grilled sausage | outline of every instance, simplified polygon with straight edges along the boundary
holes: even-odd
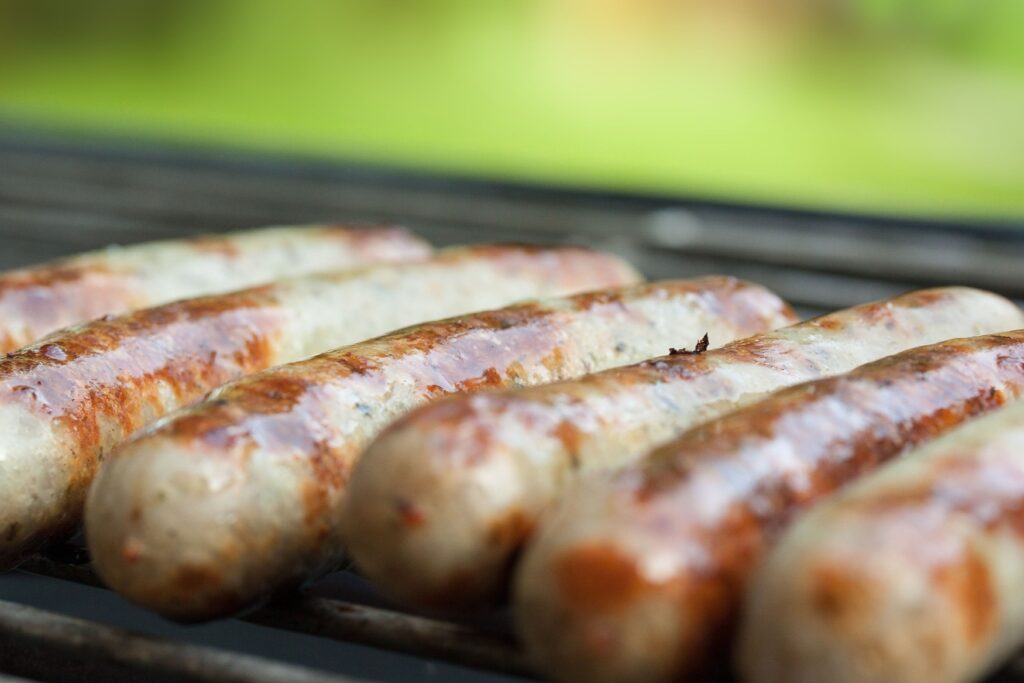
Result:
[[[223,388],[204,403],[130,443],[105,465],[90,495],[86,515],[87,538],[97,570],[108,584],[136,602],[178,619],[191,620],[221,616],[251,604],[269,590],[298,578],[313,577],[337,566],[343,552],[340,528],[343,496],[351,467],[369,440],[392,419],[414,407],[447,394],[512,384],[531,385],[577,375],[651,355],[684,330],[688,336],[708,329],[718,340],[730,339],[785,322],[792,316],[782,302],[764,289],[723,277],[687,282],[672,282],[521,305],[415,327],[256,375]],[[412,524],[420,513],[415,506],[397,502]]]
[[[239,376],[391,330],[401,325],[521,299],[525,296],[560,293],[637,280],[635,272],[617,258],[583,249],[480,246],[439,252],[433,259],[415,264],[379,266],[345,273],[320,274],[224,295],[182,301],[64,330],[0,361],[0,480],[0,565],[11,566],[44,542],[72,530],[79,520],[85,493],[101,458],[109,449],[141,427],[168,412],[199,399],[213,388]]]
[[[348,547],[361,570],[392,598],[419,606],[440,609],[477,607],[501,597],[513,557],[541,512],[572,479],[589,470],[624,464],[697,423],[714,417],[767,391],[850,370],[856,366],[917,345],[1024,326],[1024,317],[1012,303],[992,294],[964,288],[946,288],[913,293],[835,313],[808,322],[736,342],[702,355],[681,354],[549,386],[453,398],[413,412],[389,428],[368,450],[354,472],[347,503]],[[414,524],[409,524],[395,500],[414,505],[419,512]]]
[[[515,609],[529,653],[553,679],[582,681],[661,681],[685,679],[713,661],[716,650],[729,640],[748,575],[781,529],[804,507],[908,449],[1019,396],[1024,388],[1024,331],[949,341],[903,352],[839,376],[799,385],[691,430],[630,467],[585,481],[545,520],[525,554],[517,577]]]
[[[738,648],[739,666],[750,683],[965,683],[981,677],[1024,644],[1024,401],[963,427],[851,486],[801,519],[784,535],[751,585]]]
[[[431,254],[428,244],[401,228],[352,229],[344,226],[268,228],[224,235],[156,242],[91,252],[40,265],[0,274],[0,353],[18,349],[58,329],[109,314],[117,314],[181,299],[242,289],[286,277],[374,264],[420,260]]]

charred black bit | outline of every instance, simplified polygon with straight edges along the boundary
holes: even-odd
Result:
[[[681,355],[695,355],[703,353],[709,349],[709,337],[706,332],[697,342],[693,350],[691,351],[684,348],[678,349],[670,346],[669,353],[670,356]]]

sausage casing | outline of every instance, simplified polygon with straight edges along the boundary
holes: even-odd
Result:
[[[1024,644],[1024,402],[1019,402],[960,428],[860,481],[815,508],[785,533],[751,584],[737,650],[739,667],[751,683],[966,683],[977,680]],[[1019,356],[1006,362],[1024,362]]]
[[[944,342],[902,352],[839,376],[799,385],[698,427],[653,452],[633,466],[582,482],[542,524],[518,571],[515,608],[527,649],[545,672],[560,680],[599,681],[660,681],[684,679],[714,661],[714,653],[730,639],[748,575],[783,527],[804,507],[912,447],[1019,396],[1024,387],[1024,330]]]
[[[226,615],[256,601],[268,591],[296,579],[312,577],[337,566],[342,556],[343,500],[351,467],[369,440],[391,420],[411,408],[451,393],[512,384],[531,385],[577,375],[655,354],[680,333],[695,336],[707,330],[723,341],[786,322],[793,315],[777,297],[762,288],[723,277],[671,282],[535,302],[422,325],[249,377],[221,389],[206,401],[126,445],[105,464],[89,496],[86,517],[87,538],[97,570],[108,584],[134,601],[177,619],[193,620]],[[395,502],[412,524],[419,514],[413,502]]]
[[[398,227],[363,228],[332,226],[266,228],[223,235],[146,243],[127,247],[113,247],[0,274],[0,353],[18,349],[60,328],[107,315],[159,305],[174,300],[221,293],[249,287],[286,277],[386,263],[408,262],[425,258],[432,252],[427,242]]]
[[[990,293],[964,288],[945,288],[916,292],[838,312],[780,330],[745,339],[700,355],[674,355],[553,385],[456,397],[412,412],[387,429],[367,451],[354,472],[348,498],[349,549],[362,572],[393,599],[433,609],[464,609],[493,603],[503,595],[511,562],[541,513],[574,478],[587,471],[622,465],[690,427],[765,393],[801,382],[848,371],[859,365],[919,345],[1024,326],[1024,317],[1013,303]],[[419,512],[415,524],[408,524],[394,500],[415,504]]]
[[[60,331],[34,345],[0,360],[0,423],[6,431],[0,446],[0,566],[15,564],[46,541],[72,530],[80,519],[85,493],[101,458],[113,446],[161,415],[197,400],[216,387],[239,376],[379,334],[410,323],[501,304],[530,296],[565,293],[637,280],[636,272],[618,258],[584,249],[484,246],[447,250],[416,264],[384,265],[348,272],[313,275],[229,294],[181,301]]]

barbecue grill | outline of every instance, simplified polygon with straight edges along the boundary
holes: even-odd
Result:
[[[1018,299],[1024,298],[1024,238],[1010,222],[977,224],[819,213],[651,196],[624,195],[412,174],[301,159],[179,149],[124,147],[107,140],[73,141],[7,128],[0,133],[0,268],[11,268],[101,246],[261,225],[324,221],[382,221],[402,223],[438,245],[491,241],[577,242],[622,254],[652,278],[726,273],[765,284],[809,315],[929,285],[957,283],[984,287]],[[0,578],[0,679],[63,681],[164,681],[286,683],[425,678],[471,682],[532,675],[510,632],[507,614],[463,623],[409,613],[386,602],[352,571],[339,571],[298,596],[282,597],[236,619],[200,627],[176,626],[140,611],[102,588],[80,543],[71,542],[30,560],[19,571]],[[991,680],[1024,682],[1023,656]]]

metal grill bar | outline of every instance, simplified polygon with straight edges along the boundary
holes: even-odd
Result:
[[[165,683],[187,680],[197,683],[345,683],[353,680],[342,676],[323,674],[307,669],[249,656],[231,653],[189,644],[175,643],[132,633],[93,622],[60,615],[0,600],[0,662],[13,673],[44,677],[49,680],[71,683],[146,681]]]
[[[513,639],[483,632],[469,626],[327,598],[298,597],[274,603],[240,617],[243,621],[347,642],[353,642],[491,671],[528,676],[532,673]],[[87,565],[66,564],[38,555],[22,564],[20,569],[27,572],[96,587],[105,587]]]
[[[196,683],[242,680],[257,683],[325,683],[351,679],[322,675],[289,665],[267,670],[264,660],[140,636],[103,626],[94,637],[95,624],[0,601],[0,663],[22,657],[22,650],[6,648],[7,640],[17,641],[19,649],[27,638],[30,647],[43,648],[42,662],[28,661],[23,671],[32,675],[48,675],[46,648],[63,653],[70,647],[60,641],[68,639],[75,641],[69,656],[85,658],[82,666],[92,673],[92,667],[126,667],[130,672],[145,671],[149,682],[147,665],[155,659],[155,672]],[[239,618],[250,623],[342,641],[353,642],[476,668],[532,678],[533,674],[513,639],[487,634],[466,626],[337,600],[299,597],[276,603]],[[20,566],[26,572],[102,588],[103,584],[86,565],[65,564],[39,555]],[[990,683],[1024,683],[1024,651],[986,681]],[[138,647],[107,662],[109,645],[128,635]],[[55,680],[88,681],[97,679],[68,677],[62,667],[57,667]],[[735,683],[728,674],[719,674],[703,683]],[[114,668],[110,681],[130,680],[120,668]],[[230,678],[237,673],[249,675],[255,665],[264,677]],[[96,646],[102,654],[98,663],[88,656]],[[44,625],[51,639],[40,638],[36,628]],[[20,620],[22,614],[32,617],[27,628]]]

